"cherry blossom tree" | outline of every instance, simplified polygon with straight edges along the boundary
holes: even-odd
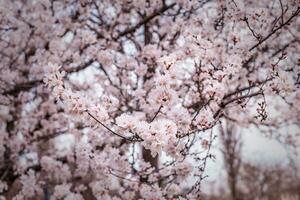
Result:
[[[218,127],[224,120],[243,128],[256,127],[266,136],[290,145],[297,145],[297,132],[300,120],[299,92],[300,76],[300,8],[298,0],[230,0],[122,0],[79,0],[28,0],[18,1],[2,0],[0,4],[0,65],[0,107],[1,132],[0,137],[0,189],[1,199],[151,199],[201,199],[201,185],[206,176],[205,171],[207,160],[215,158],[210,151],[214,140],[218,135]],[[291,131],[277,132],[281,127],[293,127]]]

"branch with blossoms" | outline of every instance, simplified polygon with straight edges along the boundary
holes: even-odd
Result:
[[[21,92],[25,92],[28,91],[37,86],[43,82],[42,80],[33,80],[33,81],[18,83],[14,85],[12,89],[8,89],[4,91],[3,92],[4,95],[12,95],[16,96],[17,95]],[[66,69],[65,72],[69,74],[76,73],[77,73],[80,71],[85,69],[91,65],[94,61],[92,60],[85,63],[84,64],[77,67],[71,68]]]
[[[72,96],[77,97],[77,96],[70,91],[71,90],[66,89],[63,82],[63,78],[65,74],[65,71],[60,72],[60,67],[54,67],[53,71],[54,72],[44,79],[44,81],[51,89],[52,87],[55,92],[57,100],[58,99],[66,100],[67,101],[72,101],[68,103],[73,103],[75,107],[71,107],[71,111],[82,115],[85,112],[94,120],[103,127],[111,133],[121,138],[131,142],[139,141],[143,141],[142,137],[141,139],[137,134],[133,134],[135,135],[131,137],[126,137],[114,131],[102,122],[93,114],[92,113],[84,103],[85,102],[76,102],[80,99],[72,99]],[[83,109],[86,108],[88,109]]]
[[[283,28],[291,23],[293,19],[297,17],[300,13],[300,7],[298,6],[297,8],[288,19],[284,22],[283,21],[283,17],[284,13],[283,11],[280,17],[282,19],[281,24],[277,27],[274,25],[275,28],[267,35],[265,37],[261,38],[262,37],[257,38],[259,41],[248,50],[251,51],[253,50],[270,38],[270,37]],[[253,32],[253,30],[249,27],[247,19],[246,21],[248,26],[252,33],[255,35]],[[255,37],[257,37],[256,35]]]
[[[124,36],[128,34],[130,34],[134,32],[140,27],[147,23],[151,20],[160,15],[166,11],[172,8],[177,4],[175,3],[173,3],[169,5],[165,5],[159,9],[154,11],[153,13],[143,18],[142,20],[132,27],[127,28],[127,29],[122,32],[115,38],[113,39],[117,39]]]
[[[142,141],[143,141],[143,139],[139,137],[139,136],[135,134],[135,135],[131,137],[127,137],[120,135],[122,134],[117,133],[110,128],[100,121],[93,115],[87,110],[86,111],[91,118],[92,118],[98,123],[110,132],[115,135],[121,138],[131,142]]]

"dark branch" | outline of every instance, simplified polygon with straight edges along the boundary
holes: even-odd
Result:
[[[40,84],[44,83],[43,82],[42,80],[35,80],[31,81],[23,83],[19,83],[15,85],[12,89],[9,89],[3,92],[3,95],[12,95],[16,96],[22,91],[28,91],[33,88]],[[90,66],[94,61],[95,60],[91,60],[77,67],[71,68],[70,68],[63,70],[66,71],[68,73],[75,73],[80,71]]]
[[[274,34],[285,26],[289,24],[295,17],[299,15],[300,11],[300,5],[295,12],[283,23],[278,27],[271,32],[265,37],[262,39],[249,49],[249,51],[251,51],[256,48],[268,39]]]
[[[163,106],[161,105],[159,108],[150,122],[153,122],[155,118],[156,118]]]
[[[131,142],[136,141],[142,141],[142,139],[140,138],[136,138],[135,136],[133,137],[129,137],[129,138],[119,134],[114,131],[107,126],[96,118],[96,117],[89,112],[87,110],[88,115],[92,118],[98,123],[110,132],[115,135],[122,138],[123,139],[124,139]]]
[[[126,29],[118,35],[115,39],[119,39],[119,38],[124,36],[128,34],[130,34],[134,32],[143,25],[147,23],[153,19],[154,18],[158,16],[163,13],[169,9],[173,8],[176,4],[177,3],[174,3],[167,6],[164,6],[158,10],[154,11],[151,15],[144,17],[140,22],[133,26]]]

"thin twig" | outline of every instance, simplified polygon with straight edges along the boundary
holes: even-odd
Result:
[[[157,116],[160,112],[160,110],[161,110],[163,106],[161,105],[159,108],[150,122],[150,123],[154,121]]]
[[[93,115],[89,112],[87,110],[88,115],[91,117],[102,126],[110,132],[115,135],[121,137],[121,138],[132,142],[135,141],[142,141],[142,139],[141,138],[131,137],[126,137],[117,133],[111,129],[99,120]]]

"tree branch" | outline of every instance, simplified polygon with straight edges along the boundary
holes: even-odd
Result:
[[[299,15],[300,11],[300,6],[298,6],[297,10],[286,20],[287,21],[283,23],[278,27],[271,32],[265,37],[258,42],[249,49],[249,51],[251,51],[256,48],[268,39],[274,34],[285,26],[289,24],[292,20],[294,18]]]
[[[142,141],[142,139],[140,138],[136,138],[135,136],[131,137],[126,137],[117,133],[111,129],[103,123],[100,121],[93,115],[88,111],[86,111],[91,118],[92,118],[98,123],[110,132],[115,135],[121,137],[121,138],[131,142],[136,141]]]
[[[37,86],[38,84],[42,84],[44,82],[41,80],[33,80],[23,83],[19,83],[15,85],[12,89],[9,89],[3,92],[3,95],[13,95],[17,96],[21,91],[28,91],[33,88]],[[91,60],[77,67],[65,69],[63,70],[66,71],[68,73],[75,73],[80,71],[90,66],[94,61],[95,60]]]
[[[176,3],[169,4],[171,5],[161,7],[159,10],[155,10],[152,14],[143,18],[140,22],[133,26],[126,29],[118,35],[115,39],[119,39],[119,38],[131,33],[135,32],[138,28],[152,20],[154,18],[158,16],[169,9],[173,8],[176,4]]]

